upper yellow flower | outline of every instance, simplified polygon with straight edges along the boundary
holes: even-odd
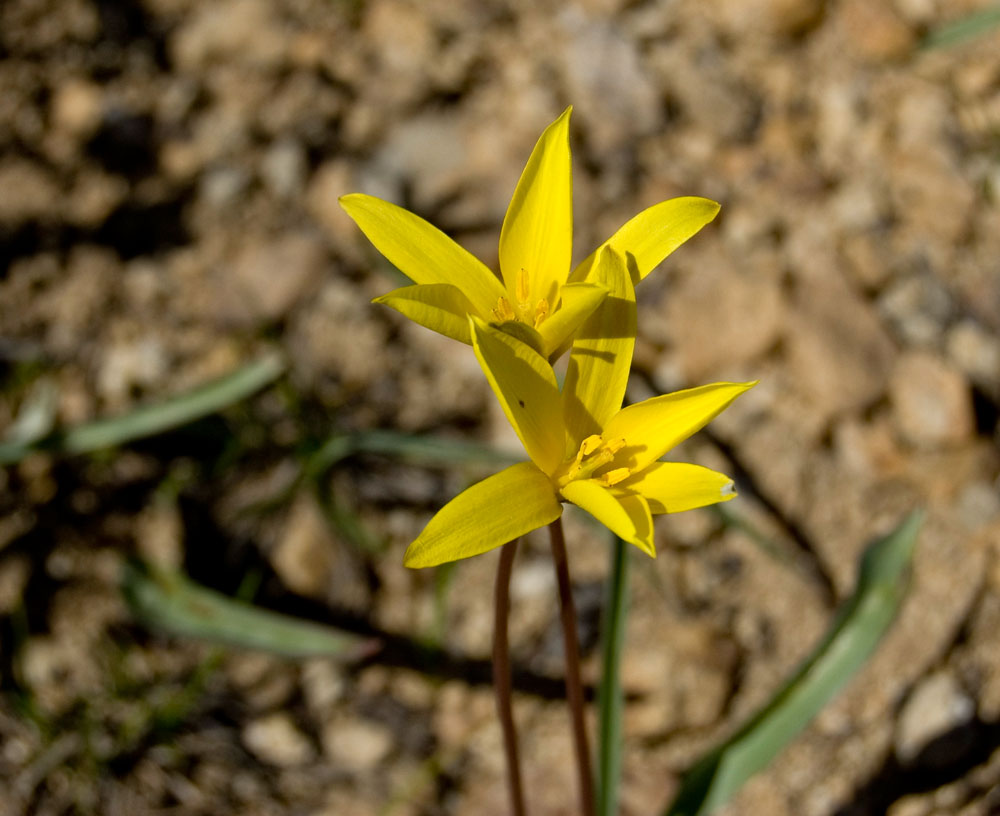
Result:
[[[523,443],[531,461],[513,465],[464,491],[439,511],[405,553],[406,566],[425,567],[480,554],[554,521],[562,514],[562,500],[581,506],[620,537],[655,557],[652,515],[696,508],[733,498],[733,482],[724,475],[693,464],[658,461],[668,450],[698,430],[755,383],[718,383],[663,395],[621,409],[634,346],[636,318],[634,288],[623,258],[610,247],[602,251],[590,274],[611,294],[582,326],[573,343],[565,383],[560,393],[551,364],[530,346],[474,316],[468,318],[470,336],[476,354],[505,413]]]
[[[502,283],[486,266],[434,226],[399,206],[364,194],[350,194],[339,199],[342,206],[381,253],[416,283],[375,299],[394,308],[419,324],[466,343],[472,343],[468,319],[471,315],[527,342],[545,357],[552,358],[564,350],[575,331],[607,294],[590,276],[601,248],[610,246],[625,258],[634,282],[642,279],[676,248],[714,218],[720,207],[715,202],[695,197],[680,197],[659,203],[635,216],[570,273],[572,242],[572,177],[568,134],[570,107],[542,133],[523,171],[506,214],[500,235],[499,258]]]

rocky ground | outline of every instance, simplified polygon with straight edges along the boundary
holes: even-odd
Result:
[[[927,32],[985,5],[975,0],[751,0],[744,2],[293,0],[5,0],[0,18],[0,429],[42,383],[56,386],[59,421],[71,425],[177,394],[277,346],[291,363],[279,385],[223,415],[110,454],[68,458],[38,453],[0,472],[0,814],[503,814],[503,769],[487,674],[494,553],[459,564],[442,594],[432,573],[404,571],[401,553],[432,512],[481,472],[405,465],[379,456],[348,459],[314,490],[302,487],[303,454],[335,431],[384,428],[509,444],[510,436],[470,352],[368,303],[398,280],[336,205],[339,194],[363,190],[405,205],[442,227],[495,268],[500,220],[537,134],[572,103],[577,259],[642,207],[679,194],[718,199],[723,213],[640,287],[640,339],[629,398],[722,378],[763,381],[679,454],[737,475],[741,498],[726,508],[776,543],[768,552],[740,525],[707,512],[662,519],[655,562],[636,557],[624,674],[628,692],[623,813],[658,813],[695,752],[718,740],[768,696],[819,636],[854,580],[860,548],[918,506],[928,511],[907,605],[874,660],[800,738],[723,812],[805,816],[998,814],[1000,775],[1000,484],[1000,33],[933,50],[920,47]],[[117,588],[122,564],[131,556],[182,567],[192,578],[231,595],[251,575],[258,604],[393,637],[401,648],[358,665],[286,660],[152,633],[132,619]],[[533,814],[573,813],[568,727],[559,695],[560,650],[545,541],[530,539],[515,567],[512,633],[521,674],[516,700]],[[568,528],[590,682],[607,542],[577,515]],[[447,646],[458,659],[427,662],[407,642]]]

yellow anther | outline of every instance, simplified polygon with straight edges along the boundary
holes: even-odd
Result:
[[[549,302],[545,299],[541,299],[536,306],[534,318],[534,326],[537,328],[544,320],[548,316],[549,310]]]
[[[577,457],[577,461],[581,461],[583,457],[590,455],[593,452],[604,442],[600,435],[595,434],[585,438],[581,443]]]
[[[491,310],[492,315],[497,322],[503,322],[516,319],[516,315],[506,297],[502,296],[498,300],[497,307]]]
[[[518,301],[522,306],[527,303],[530,293],[530,282],[526,270],[522,267],[518,274],[516,285],[516,296]]]
[[[605,486],[611,486],[620,482],[629,477],[630,473],[629,468],[623,467],[611,470],[601,475],[600,479]]]
[[[612,455],[615,455],[627,445],[625,438],[619,438],[608,441],[605,445],[605,447]]]

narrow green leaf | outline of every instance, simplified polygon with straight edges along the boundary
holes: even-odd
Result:
[[[70,455],[86,453],[122,444],[170,430],[216,412],[242,400],[276,379],[285,370],[285,362],[276,354],[269,354],[221,378],[156,404],[141,407],[122,416],[99,420],[50,434],[40,439],[0,443],[0,465],[17,462],[33,450],[42,449]]]
[[[376,642],[334,629],[254,607],[201,586],[179,573],[148,569],[136,564],[130,564],[125,567],[122,582],[122,592],[133,613],[146,625],[172,634],[292,657],[334,656],[349,660],[360,659],[374,650]]]
[[[601,626],[602,668],[598,696],[598,741],[597,816],[615,816],[618,806],[618,793],[622,760],[623,710],[623,695],[620,674],[628,607],[628,576],[629,550],[625,542],[616,537],[610,552],[610,567],[606,587],[606,596]]]
[[[420,465],[475,464],[502,465],[523,461],[524,457],[502,452],[478,443],[448,438],[424,436],[384,430],[370,430],[347,434],[338,434],[331,437],[309,458],[305,469],[308,475],[315,477],[347,457],[360,453],[382,454]]]
[[[685,775],[680,790],[665,816],[703,816],[728,800],[748,778],[769,764],[779,751],[795,737],[866,661],[893,620],[904,597],[908,583],[909,566],[922,520],[922,512],[913,513],[886,537],[870,545],[862,558],[857,585],[819,646],[771,701],[725,742],[697,761]]]
[[[1000,25],[1000,5],[993,5],[974,12],[937,28],[928,33],[921,43],[921,47],[926,49],[940,47],[949,47],[989,32]]]

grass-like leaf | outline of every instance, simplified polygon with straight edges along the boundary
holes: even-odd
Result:
[[[1000,26],[1000,5],[989,6],[932,30],[923,40],[921,44],[923,48],[949,47],[979,36],[989,32]]]
[[[610,551],[610,567],[606,587],[606,595],[601,627],[602,666],[598,697],[597,816],[613,816],[617,813],[618,793],[622,760],[623,704],[620,669],[625,637],[628,603],[628,574],[629,554],[626,543],[616,537]]]
[[[292,657],[329,656],[355,660],[372,653],[378,642],[317,624],[255,607],[208,589],[175,572],[149,569],[137,564],[128,564],[123,574],[122,592],[133,614],[147,626],[173,634]]]
[[[306,467],[307,475],[317,476],[344,459],[360,453],[381,454],[415,464],[424,465],[472,464],[505,465],[523,461],[524,457],[499,451],[481,444],[462,440],[420,435],[384,430],[370,430],[332,435],[326,442],[309,457]]]
[[[13,439],[0,443],[0,465],[16,463],[33,451],[40,449],[70,455],[87,453],[123,444],[175,428],[212,414],[244,399],[279,377],[286,367],[283,359],[276,354],[268,354],[228,375],[158,403],[140,407],[122,416],[99,420],[63,430],[55,430],[41,438]]]
[[[730,738],[696,762],[685,775],[679,792],[665,816],[703,816],[728,800],[749,777],[766,766],[808,723],[866,661],[893,620],[904,597],[908,584],[909,566],[922,520],[921,512],[914,512],[891,533],[868,548],[862,558],[858,581],[853,594],[844,604],[822,642],[775,697]]]

